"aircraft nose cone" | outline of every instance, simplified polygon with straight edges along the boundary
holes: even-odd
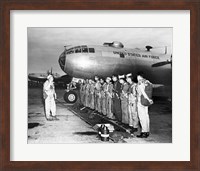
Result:
[[[65,51],[59,56],[59,60],[58,61],[60,66],[63,71],[64,71],[66,59]]]

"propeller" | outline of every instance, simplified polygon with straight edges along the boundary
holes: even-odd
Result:
[[[47,75],[52,75],[53,71],[52,73],[52,66],[50,70],[47,70]]]
[[[171,59],[166,61],[159,62],[152,65],[152,67],[158,67],[163,66],[169,64],[171,64],[172,67],[172,56],[171,54]]]

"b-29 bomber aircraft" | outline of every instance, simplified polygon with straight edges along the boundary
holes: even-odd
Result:
[[[153,96],[162,96],[166,97],[170,99],[172,98],[172,54],[167,54],[167,46],[164,53],[156,53],[152,51],[153,47],[149,46],[146,46],[145,49],[133,48],[125,48],[121,42],[115,41],[111,43],[105,43],[102,45],[87,45],[65,46],[64,50],[60,56],[58,61],[61,68],[68,76],[66,80],[67,83],[71,82],[72,78],[92,79],[97,76],[104,78],[108,76],[117,75],[121,75],[125,74],[132,73],[133,77],[136,77],[137,73],[142,71],[145,75],[145,77],[153,83],[154,87]],[[65,92],[64,98],[67,103],[75,103],[77,99],[77,94],[73,90]]]

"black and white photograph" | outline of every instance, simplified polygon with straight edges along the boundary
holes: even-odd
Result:
[[[173,27],[27,27],[27,34],[28,84],[28,95],[27,134],[27,140],[28,144],[106,144],[119,143],[138,144],[169,143],[173,143],[172,133],[173,129],[172,124],[173,117],[172,104],[172,69],[173,47]]]

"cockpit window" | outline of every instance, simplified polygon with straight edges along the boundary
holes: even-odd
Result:
[[[65,55],[65,51],[60,55],[59,59],[59,63],[62,70],[64,70],[65,62],[66,58]]]
[[[123,58],[125,57],[124,53],[120,52],[120,57]]]
[[[77,47],[75,47],[75,53],[81,53],[81,47],[79,46]]]
[[[70,54],[74,53],[74,48],[71,48],[67,50],[67,54]]]
[[[86,47],[82,47],[82,52],[84,53],[88,53],[88,48]]]
[[[79,53],[89,53],[87,52],[91,53],[95,53],[95,49],[93,48],[89,48],[85,45],[81,46],[78,46],[71,48],[66,51],[66,54]]]
[[[95,53],[95,52],[94,48],[89,48],[89,53]]]

